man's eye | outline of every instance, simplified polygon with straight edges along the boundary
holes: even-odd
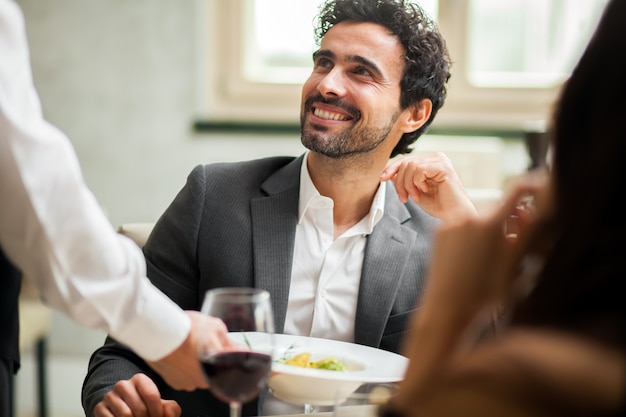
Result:
[[[372,75],[370,71],[365,67],[357,67],[353,72],[358,75],[366,76],[370,76]]]
[[[332,66],[332,62],[328,59],[324,58],[320,58],[315,62],[315,66],[318,67],[330,67]]]

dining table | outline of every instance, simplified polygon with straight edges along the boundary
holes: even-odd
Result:
[[[314,417],[376,417],[377,413],[377,405],[340,405],[334,410],[314,412]],[[266,417],[312,417],[312,414],[303,413],[289,414],[280,414],[269,416],[263,416]]]

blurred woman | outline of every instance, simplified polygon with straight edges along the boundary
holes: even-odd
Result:
[[[405,353],[411,360],[397,397],[379,411],[384,416],[615,416],[626,414],[626,338],[623,281],[626,276],[626,266],[623,240],[626,235],[626,218],[621,202],[623,185],[626,181],[624,162],[626,152],[626,0],[610,0],[594,35],[561,94],[551,127],[553,157],[548,180],[531,175],[512,187],[502,205],[491,215],[442,228],[437,237],[434,257],[423,306],[414,318],[411,337],[405,347]],[[475,331],[494,308],[507,308],[509,321],[498,335],[476,344]],[[520,231],[515,239],[506,238],[502,226],[528,194],[534,197],[535,209],[517,213]]]

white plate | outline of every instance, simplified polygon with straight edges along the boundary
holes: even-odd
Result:
[[[319,338],[275,334],[272,373],[268,383],[277,398],[296,404],[331,405],[343,400],[364,383],[391,382],[401,381],[409,361],[405,357],[391,352],[362,345]],[[346,365],[347,371],[337,371],[307,368],[283,364],[277,361],[309,351],[312,361],[330,357],[336,358]],[[265,350],[265,347],[255,346],[255,341],[259,340],[254,333],[246,333],[246,337],[254,349]],[[230,333],[237,342],[244,343],[243,334]]]

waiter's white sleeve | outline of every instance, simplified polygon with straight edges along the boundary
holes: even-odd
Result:
[[[131,240],[116,233],[84,181],[78,161],[71,143],[63,133],[44,120],[40,102],[33,83],[23,15],[13,0],[0,0],[0,245],[8,257],[38,288],[46,304],[65,313],[79,324],[104,330],[147,360],[157,360],[170,353],[184,341],[191,328],[190,319],[177,305],[152,285],[146,276],[146,267],[142,252]]]

